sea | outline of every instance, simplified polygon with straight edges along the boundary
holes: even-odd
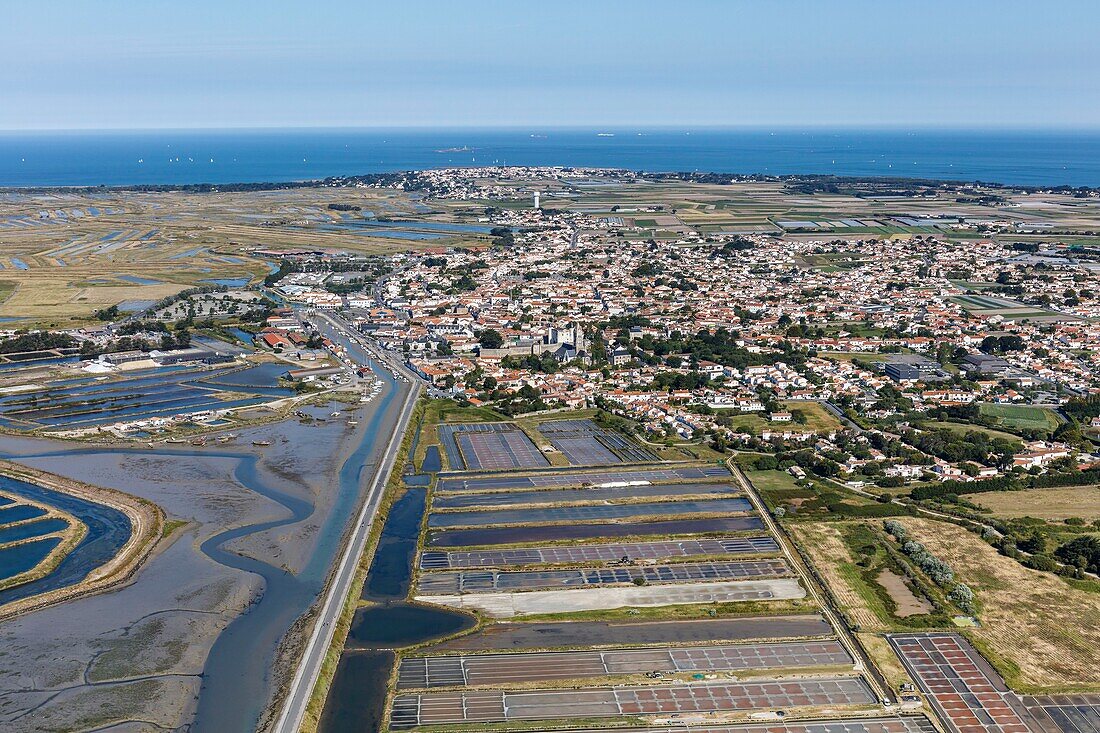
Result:
[[[501,165],[603,167],[655,172],[677,171],[752,174],[833,174],[843,176],[892,176],[990,182],[1035,186],[1100,186],[1100,130],[774,129],[513,129],[371,129],[272,129],[40,132],[0,132],[0,187],[287,182],[339,176],[447,167]]]

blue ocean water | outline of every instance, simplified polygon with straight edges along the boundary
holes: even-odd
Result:
[[[278,182],[401,170],[498,164],[612,167],[651,171],[701,171],[778,174],[806,173],[863,176],[875,175],[987,181],[1028,185],[1100,186],[1100,131],[804,130],[707,129],[690,130],[556,129],[541,131],[510,129],[395,130],[355,129],[0,133],[0,187],[259,182]]]

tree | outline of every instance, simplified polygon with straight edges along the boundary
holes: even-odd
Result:
[[[1053,552],[1056,558],[1066,564],[1094,573],[1100,573],[1100,538],[1092,535],[1082,535],[1060,546]]]
[[[484,349],[497,349],[502,347],[504,341],[502,335],[497,331],[493,329],[486,329],[479,334],[479,344]]]

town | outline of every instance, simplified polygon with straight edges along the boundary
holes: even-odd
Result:
[[[973,715],[988,715],[1003,730],[1061,733],[1066,709],[1092,710],[1096,677],[1100,437],[1100,196],[1093,190],[883,179],[641,173],[599,168],[490,166],[345,177],[267,192],[51,192],[3,201],[12,238],[6,307],[17,313],[0,336],[0,440],[17,456],[41,444],[55,447],[37,474],[16,466],[0,551],[36,553],[0,587],[0,616],[26,613],[56,594],[58,614],[78,612],[83,594],[110,600],[124,624],[103,623],[103,634],[121,646],[149,608],[192,619],[186,642],[172,626],[149,625],[132,662],[116,662],[109,676],[117,686],[94,720],[127,719],[129,678],[150,667],[173,707],[158,714],[164,728],[189,720],[185,701],[198,697],[197,726],[248,729],[262,717],[277,731],[529,729],[537,721],[592,722],[591,732],[642,719],[647,733],[694,725],[780,725],[790,733],[932,733],[931,716],[964,733]],[[140,550],[126,554],[126,516],[115,518],[118,571],[82,581],[64,569],[88,556],[78,541],[106,501],[142,526]],[[226,589],[190,609],[155,585],[162,574],[196,583],[194,562],[214,560]],[[936,675],[965,676],[968,691],[1007,690],[960,708]],[[96,659],[98,652],[58,640],[28,643],[25,653]],[[156,663],[164,645],[186,645],[198,661]],[[242,654],[238,639],[268,633],[263,654]],[[71,481],[69,475],[126,488],[133,496]],[[231,461],[239,467],[213,491],[205,485]],[[220,643],[219,620],[248,629]],[[78,244],[43,251],[59,231]],[[269,520],[269,499],[286,508],[286,518]],[[91,499],[85,505],[26,482]],[[65,716],[65,705],[36,714]]]

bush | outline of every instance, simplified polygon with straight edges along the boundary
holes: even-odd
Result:
[[[1058,569],[1058,564],[1050,556],[1043,554],[1035,554],[1026,560],[1024,564],[1036,570],[1047,572],[1052,572]]]
[[[970,588],[964,584],[958,582],[948,594],[948,598],[963,611],[973,614],[975,610],[974,600],[974,595]]]
[[[900,542],[904,542],[907,533],[903,525],[899,522],[895,520],[888,520],[883,523],[884,530],[889,534],[896,538]]]

